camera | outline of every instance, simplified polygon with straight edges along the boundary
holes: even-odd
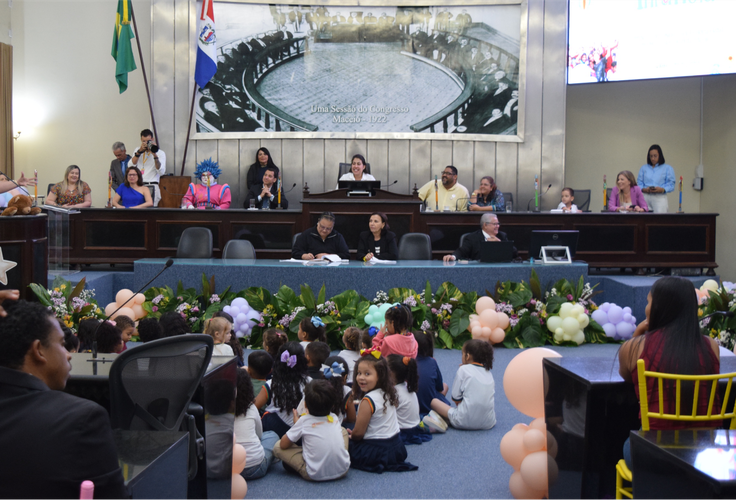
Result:
[[[153,143],[154,142],[150,140],[148,141],[147,142],[147,149],[151,151],[152,153],[156,153],[159,151],[159,147]]]

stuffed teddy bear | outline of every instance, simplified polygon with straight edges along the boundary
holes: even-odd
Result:
[[[26,215],[38,215],[42,210],[38,207],[32,207],[32,200],[29,196],[23,195],[16,195],[9,201],[6,209],[2,212],[1,216]]]

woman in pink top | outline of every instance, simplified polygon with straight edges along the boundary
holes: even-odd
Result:
[[[608,202],[608,210],[614,212],[616,211],[621,212],[629,211],[634,212],[648,212],[648,206],[641,190],[638,186],[636,179],[632,172],[626,170],[619,173],[617,177],[616,185],[611,192],[611,196]]]
[[[410,330],[413,320],[412,314],[409,308],[401,304],[397,304],[389,309],[385,315],[385,325],[373,339],[373,346],[381,351],[381,354],[385,357],[391,354],[395,354],[416,358],[418,350],[418,345],[416,340]]]

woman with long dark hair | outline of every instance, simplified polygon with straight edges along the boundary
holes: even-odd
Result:
[[[391,232],[386,215],[379,212],[374,212],[369,219],[369,231],[364,231],[360,233],[356,258],[359,260],[367,261],[375,257],[382,260],[396,260],[398,256],[398,250],[395,233]]]
[[[262,185],[263,181],[262,180],[266,170],[268,167],[275,169],[276,178],[278,178],[280,174],[280,170],[274,163],[268,148],[262,147],[257,150],[255,161],[249,168],[246,181],[248,190],[254,185]]]
[[[692,282],[683,278],[667,277],[658,280],[652,287],[647,297],[646,320],[639,325],[632,339],[626,342],[619,351],[620,376],[626,381],[633,382],[638,397],[648,397],[650,411],[659,411],[659,391],[654,379],[648,380],[646,396],[639,394],[637,366],[638,359],[644,359],[647,371],[692,375],[715,374],[720,372],[719,348],[716,341],[701,334],[697,312],[697,299]],[[676,429],[720,426],[722,422],[685,422],[651,418],[650,430]],[[683,383],[681,389],[681,409],[684,414],[690,413],[693,401],[694,383]],[[665,381],[663,399],[664,412],[675,413],[675,383]],[[698,399],[698,414],[706,414],[709,399],[709,387],[701,384]],[[623,453],[629,464],[627,444]]]

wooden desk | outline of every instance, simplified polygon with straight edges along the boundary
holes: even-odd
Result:
[[[0,244],[4,260],[15,262],[18,265],[7,272],[8,284],[4,285],[0,284],[0,289],[19,289],[21,299],[28,299],[35,296],[27,286],[31,283],[46,283],[48,272],[48,218],[46,214],[40,214],[35,216],[24,216],[0,217]]]
[[[719,429],[717,430],[646,431],[631,431],[632,462],[634,467],[633,484],[634,498],[736,498],[736,431]]]
[[[561,358],[544,358],[543,365],[545,380],[549,388],[545,396],[545,419],[549,430],[558,442],[558,454],[556,460],[560,472],[558,481],[549,487],[550,498],[612,498],[615,490],[615,465],[623,456],[623,445],[632,429],[639,429],[641,425],[639,418],[639,403],[632,384],[624,382],[618,373],[618,358],[584,358],[565,357]],[[736,371],[736,357],[730,356],[721,358],[721,374]]]
[[[421,202],[410,195],[399,195],[383,191],[381,195],[371,198],[347,198],[345,189],[305,197],[300,206],[294,201],[290,210],[253,211],[240,209],[218,210],[144,209],[140,210],[86,209],[69,216],[71,230],[69,255],[71,264],[130,263],[143,258],[166,258],[174,255],[181,235],[185,228],[195,226],[208,227],[213,233],[213,256],[219,258],[226,242],[233,238],[252,241],[259,258],[278,259],[289,258],[293,236],[314,226],[320,213],[331,210],[336,216],[335,229],[343,234],[351,250],[356,250],[360,232],[368,229],[369,214],[378,211],[386,213],[392,230],[399,238],[410,231],[430,234],[434,257],[438,259],[458,248],[461,235],[479,229],[480,214],[476,212],[420,212]],[[580,234],[576,258],[594,267],[684,267],[707,268],[711,273],[718,265],[715,260],[717,214],[643,214],[595,213],[567,214],[513,212],[498,214],[501,229],[514,241],[522,257],[527,257],[532,230],[579,230]]]

